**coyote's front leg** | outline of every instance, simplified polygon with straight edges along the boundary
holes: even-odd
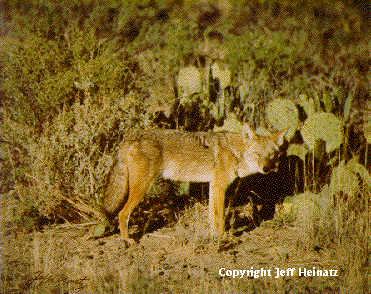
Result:
[[[229,184],[225,181],[220,179],[215,179],[210,182],[209,193],[209,212],[208,212],[210,228],[210,235],[222,235],[224,232],[224,211],[225,193]]]

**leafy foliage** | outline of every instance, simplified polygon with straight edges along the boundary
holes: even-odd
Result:
[[[190,3],[173,5],[169,3],[148,1],[124,3],[119,1],[81,2],[65,1],[3,1],[4,21],[1,38],[2,46],[0,61],[2,108],[2,155],[5,178],[2,187],[20,187],[17,192],[24,201],[30,202],[46,214],[52,213],[62,200],[88,214],[96,214],[106,177],[112,163],[115,146],[132,128],[142,128],[155,124],[196,130],[223,129],[238,132],[244,120],[264,131],[271,126],[280,129],[290,126],[290,138],[302,123],[301,135],[309,147],[313,149],[317,139],[325,140],[327,153],[337,149],[346,160],[351,139],[348,131],[354,126],[359,95],[367,90],[359,90],[353,81],[369,79],[367,39],[362,44],[362,21],[354,8],[339,5],[339,10],[350,11],[343,15],[334,12],[333,22],[322,21],[314,14],[312,5],[283,3],[277,15],[273,6],[266,1],[246,4],[212,24],[204,24],[204,6]],[[330,164],[327,155],[322,158],[323,165],[336,166],[336,161]],[[307,161],[306,150],[298,146],[302,158]],[[163,111],[166,122],[162,124],[157,119]],[[365,140],[369,141],[367,122],[364,127]],[[339,128],[346,129],[345,135],[339,135]],[[192,86],[183,83],[193,77]]]
[[[72,25],[65,31],[63,39],[46,40],[37,33],[31,33],[24,41],[10,43],[2,55],[3,66],[1,74],[5,82],[0,86],[5,96],[3,104],[3,139],[15,146],[21,146],[25,150],[12,171],[14,181],[28,184],[20,192],[33,195],[38,208],[44,214],[51,214],[63,199],[82,212],[98,215],[97,210],[105,180],[113,161],[111,154],[117,141],[127,129],[145,122],[144,111],[145,106],[143,93],[135,85],[141,81],[130,69],[129,63],[121,53],[117,53],[115,45],[107,39],[98,39],[92,29],[81,29],[76,25]],[[16,155],[10,148],[10,159]]]

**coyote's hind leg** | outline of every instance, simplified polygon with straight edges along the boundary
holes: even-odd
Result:
[[[124,240],[129,240],[128,225],[130,215],[135,207],[140,203],[154,182],[158,175],[158,165],[159,167],[158,158],[158,150],[154,150],[151,157],[149,157],[143,152],[142,152],[138,146],[132,146],[131,150],[128,153],[126,162],[127,162],[128,173],[129,193],[128,199],[125,205],[119,214],[119,226],[121,234]]]

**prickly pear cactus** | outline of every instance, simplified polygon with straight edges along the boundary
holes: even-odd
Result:
[[[267,111],[267,116],[269,121],[276,129],[281,130],[288,128],[290,128],[286,134],[286,138],[291,138],[294,134],[297,128],[299,120],[298,117],[298,111],[294,102],[290,100],[278,98],[279,99],[275,99],[268,104]]]
[[[220,63],[216,62],[214,62],[211,67],[212,73],[212,75],[214,79],[218,79],[220,84],[221,89],[225,89],[230,83],[231,79],[231,72],[228,68],[224,68]]]
[[[305,112],[308,117],[314,114],[316,110],[315,109],[315,103],[313,99],[308,97],[306,94],[300,94],[299,97],[299,105],[303,108]]]
[[[184,68],[180,70],[177,81],[180,91],[183,97],[186,96],[190,95],[194,93],[200,92],[202,88],[201,81],[201,75],[197,68],[193,66],[189,66]]]
[[[302,160],[305,161],[305,157],[308,151],[303,144],[290,144],[287,150],[287,155],[289,156],[293,155],[298,157]]]
[[[272,134],[263,126],[258,126],[255,131],[256,134],[262,136],[269,136]]]
[[[331,113],[327,113],[319,112],[320,113],[315,113],[307,119],[301,129],[301,133],[305,142],[309,149],[313,150],[315,146],[317,139],[322,139],[326,144],[326,151],[330,152],[338,148],[343,141],[343,127],[342,123],[335,115]]]
[[[214,132],[219,132],[226,131],[236,133],[241,133],[243,126],[241,123],[234,114],[230,114],[230,116],[226,119],[225,119],[222,127],[220,127],[214,126]]]
[[[327,218],[331,217],[331,213],[334,201],[333,202],[333,197],[329,188],[327,184],[319,194],[315,194],[309,191],[304,192],[304,193],[289,197],[286,197],[281,207],[278,211],[278,217],[283,217],[288,220],[294,221],[295,225],[303,227],[308,226],[314,221],[319,220],[323,220]]]

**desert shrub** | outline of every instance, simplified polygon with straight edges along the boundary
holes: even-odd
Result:
[[[179,19],[175,19],[170,22],[160,22],[154,23],[149,20],[143,22],[140,32],[134,41],[129,44],[125,50],[128,55],[132,56],[137,62],[143,78],[143,87],[148,90],[151,107],[148,111],[153,114],[157,111],[163,111],[176,100],[176,79],[180,71],[184,66],[195,63],[197,58],[197,48],[199,41],[197,37],[198,31],[197,27],[191,23],[187,23]]]
[[[352,289],[352,291],[363,292],[369,289],[368,277],[370,273],[369,260],[371,239],[370,234],[371,230],[370,221],[370,198],[369,198],[371,179],[369,172],[354,159],[345,164],[343,163],[333,170],[330,185],[325,185],[319,193],[306,192],[292,197],[287,197],[279,210],[276,221],[282,221],[287,225],[293,225],[298,228],[302,228],[308,238],[307,241],[303,241],[303,246],[310,249],[315,248],[320,251],[329,249],[333,251],[335,258],[339,260],[339,268],[343,273],[345,284],[344,289]]]
[[[346,84],[343,77],[349,72],[355,74],[362,66],[367,79],[367,48],[353,40],[361,37],[358,27],[360,20],[352,9],[353,20],[347,15],[336,14],[336,22],[326,22],[321,26],[309,5],[283,4],[270,24],[265,20],[270,19],[276,6],[264,1],[245,5],[255,8],[262,22],[252,22],[238,35],[233,34],[233,26],[237,25],[239,17],[229,16],[230,20],[200,29],[201,17],[185,17],[185,13],[191,6],[187,4],[173,6],[164,2],[123,3],[119,1],[86,2],[6,1],[2,5],[5,11],[4,34],[1,41],[6,43],[1,52],[2,136],[2,156],[4,168],[8,171],[7,184],[3,181],[1,186],[24,185],[24,191],[31,189],[43,211],[50,211],[61,198],[89,212],[88,206],[98,202],[104,185],[104,178],[111,164],[114,147],[128,129],[151,124],[156,112],[169,110],[169,105],[182,96],[177,79],[184,68],[194,67],[200,72],[200,86],[198,91],[181,100],[181,106],[188,107],[190,115],[197,125],[194,129],[211,128],[217,119],[220,126],[225,118],[249,121],[257,125],[268,126],[265,114],[266,105],[275,98],[292,100],[300,103],[300,94],[306,93],[308,107],[302,107],[307,116],[320,111],[331,112],[351,124],[351,94],[356,98],[355,85]],[[212,65],[215,58],[202,51],[207,34],[215,31],[222,36],[229,53],[219,66],[228,73],[228,84],[219,89],[222,83],[208,66]],[[213,82],[219,83],[217,99],[212,103],[210,91]],[[331,26],[337,27],[327,43],[322,42]],[[187,125],[186,120],[181,121],[180,114],[175,111],[176,126]],[[337,49],[346,44],[347,62],[340,61],[346,56]],[[330,56],[337,62],[330,66],[324,61]],[[341,77],[338,73],[342,65],[346,69]],[[299,114],[300,123],[305,121]],[[284,13],[290,13],[286,19]]]
[[[232,84],[239,89],[239,96],[242,106],[242,112],[248,112],[251,104],[255,104],[256,110],[254,119],[258,125],[263,123],[265,119],[261,114],[267,103],[273,98],[287,97],[294,100],[296,95],[302,90],[308,86],[307,74],[304,69],[310,64],[309,58],[307,58],[308,48],[304,48],[307,36],[302,32],[291,32],[287,30],[285,31],[271,32],[260,32],[263,34],[258,34],[249,31],[240,36],[229,36],[227,44],[229,49],[228,61],[234,74],[234,78]]]
[[[33,201],[42,213],[50,214],[59,203],[63,200],[76,207],[78,211],[96,213],[91,207],[97,206],[105,178],[112,163],[112,154],[116,143],[128,129],[142,125],[146,122],[145,99],[139,85],[141,80],[132,72],[130,63],[122,54],[117,53],[115,45],[107,39],[98,39],[93,29],[80,29],[76,24],[68,27],[62,40],[47,40],[41,37],[39,32],[30,32],[29,37],[21,42],[9,38],[7,48],[2,53],[1,59],[2,69],[1,74],[4,81],[1,86],[1,90],[4,94],[2,113],[3,127],[2,138],[7,144],[2,145],[6,162],[15,162],[9,170],[9,177],[15,183],[21,183],[25,187],[19,191],[33,196]],[[29,197],[19,197],[27,202]]]
[[[13,119],[19,123],[31,126],[40,131],[44,122],[52,118],[58,112],[58,108],[64,103],[73,92],[73,82],[74,76],[69,70],[65,70],[61,65],[69,59],[66,51],[59,47],[59,43],[52,41],[48,41],[34,34],[19,44],[12,39],[8,39],[8,45],[3,52],[1,61],[4,66],[2,70],[2,77],[3,81],[1,88],[5,96],[4,103]]]

